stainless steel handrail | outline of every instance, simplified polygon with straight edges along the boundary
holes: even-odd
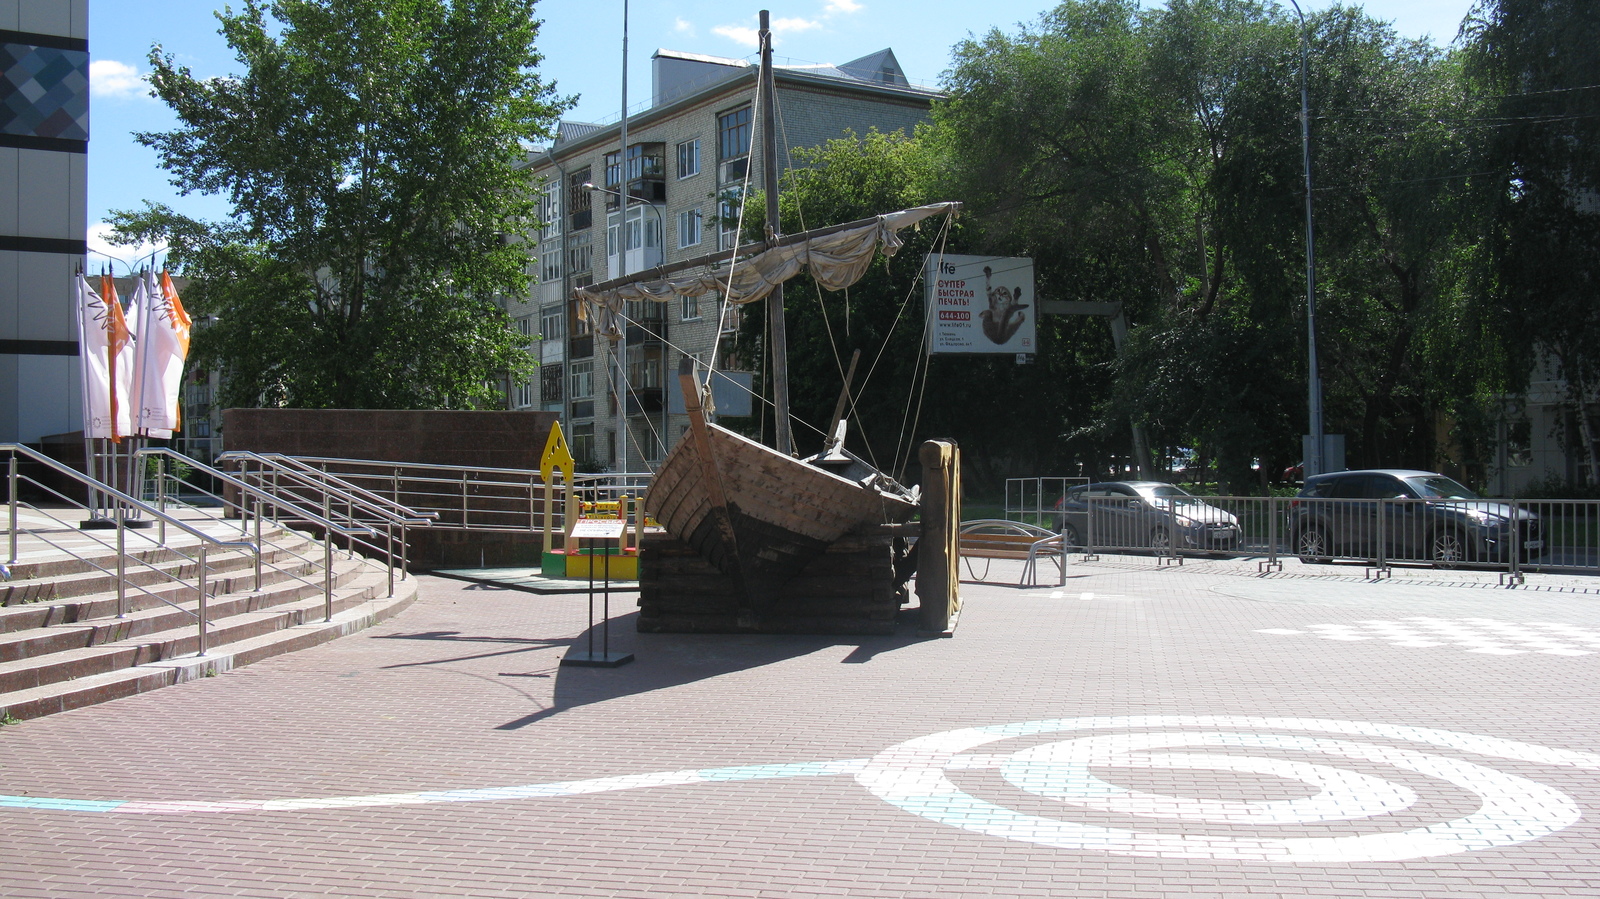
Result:
[[[368,511],[396,524],[417,525],[425,526],[439,518],[438,513],[416,510],[375,492],[351,483],[323,469],[316,468],[296,457],[280,453],[260,454],[248,451],[228,451],[218,456],[217,460],[223,462],[246,460],[254,461],[263,466],[281,467],[302,476],[307,476],[335,488],[336,492],[347,495],[348,499]],[[298,479],[302,483],[307,483],[303,477]]]
[[[165,447],[149,447],[138,452],[141,457],[169,458],[203,473],[279,511],[279,515],[286,511],[295,518],[323,528],[324,606],[325,620],[331,620],[333,603],[332,534],[340,534],[353,544],[357,535],[377,535],[376,529],[360,523],[342,524],[332,518],[328,494],[324,492],[322,514],[308,510],[299,504],[288,501],[278,494]],[[394,559],[392,533],[385,551],[389,596],[394,594]],[[238,509],[242,517],[250,514],[244,503],[233,503],[222,497],[216,498]],[[259,531],[260,514],[251,515]],[[376,552],[380,548],[368,543]],[[402,570],[406,562],[402,556]]]
[[[439,518],[437,513],[421,512],[360,487],[284,454],[260,454],[248,451],[231,451],[218,456],[218,461],[236,463],[255,463],[263,479],[268,471],[272,472],[274,488],[278,487],[282,476],[320,496],[325,515],[331,517],[336,500],[345,507],[345,515],[351,522],[360,522],[354,510],[359,508],[385,523],[385,544],[382,548],[388,564],[388,590],[392,597],[394,591],[395,543],[393,528],[399,527],[400,571],[402,580],[407,576],[409,565],[409,528],[414,525],[429,526]]]
[[[260,544],[249,540],[225,541],[116,488],[96,480],[30,448],[17,444],[0,444],[0,451],[9,451],[11,462],[8,468],[9,504],[9,565],[18,562],[18,539],[21,529],[18,525],[19,480],[16,462],[18,455],[85,486],[89,491],[98,493],[118,504],[115,517],[117,529],[117,613],[119,618],[126,616],[127,587],[126,564],[128,557],[125,540],[127,517],[121,507],[140,512],[161,523],[163,528],[160,546],[165,544],[165,526],[169,524],[195,537],[200,543],[197,570],[197,609],[192,612],[161,597],[160,601],[196,618],[198,630],[198,655],[205,655],[207,646],[206,545],[249,550],[260,560]]]
[[[553,523],[562,521],[566,511],[559,502],[545,508],[544,485],[540,471],[528,469],[484,468],[432,463],[311,456],[285,457],[318,471],[336,471],[344,483],[381,482],[396,499],[405,494],[409,509],[439,509],[441,516],[433,527],[474,531],[517,532],[539,530],[547,513]],[[642,495],[652,476],[648,473],[583,474],[574,478],[573,491],[588,501],[606,501],[624,494],[634,497]],[[229,458],[235,450],[218,458]],[[282,454],[261,454],[273,458]]]

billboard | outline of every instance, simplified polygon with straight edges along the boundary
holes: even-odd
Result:
[[[1037,351],[1036,322],[1038,306],[1034,293],[1033,262],[1031,258],[942,255],[930,255],[926,264],[926,306],[930,329],[929,353],[1010,354],[1031,354]]]

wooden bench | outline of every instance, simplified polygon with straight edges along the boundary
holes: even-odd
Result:
[[[1034,525],[1006,520],[986,519],[962,522],[958,540],[959,553],[966,564],[969,577],[976,581],[986,580],[992,559],[1019,560],[1025,563],[1018,585],[1037,586],[1037,563],[1039,558],[1053,558],[1064,574],[1061,536],[1053,531]],[[982,574],[977,572],[974,560],[984,560]]]

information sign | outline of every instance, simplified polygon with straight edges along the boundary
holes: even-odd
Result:
[[[1037,351],[1036,326],[1037,303],[1034,293],[1033,262],[1031,258],[935,255],[929,257],[925,274],[927,315],[931,321],[929,353],[1010,354],[1031,354]]]

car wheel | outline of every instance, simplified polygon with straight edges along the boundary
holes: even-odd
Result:
[[[1435,567],[1441,569],[1453,569],[1467,561],[1467,547],[1461,535],[1454,530],[1443,529],[1434,533],[1430,541],[1430,559]]]
[[[1330,550],[1326,535],[1319,527],[1307,527],[1298,532],[1294,539],[1295,550],[1300,561],[1306,564],[1325,564],[1331,561]]]
[[[1066,524],[1061,530],[1065,547],[1070,551],[1083,548],[1084,544],[1076,527],[1070,524]]]
[[[1170,532],[1165,528],[1157,527],[1152,530],[1150,537],[1150,546],[1158,555],[1168,556],[1172,554],[1172,541]]]

